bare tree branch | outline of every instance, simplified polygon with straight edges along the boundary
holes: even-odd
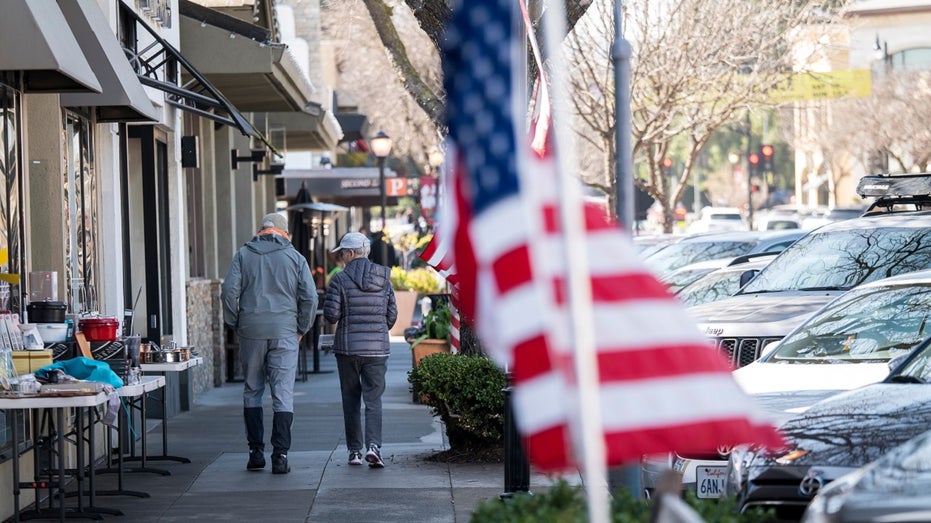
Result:
[[[421,77],[420,73],[408,58],[406,46],[398,34],[391,19],[392,9],[382,0],[362,0],[366,7],[373,21],[382,43],[389,54],[407,91],[433,122],[441,122],[444,114],[444,107],[441,97],[426,84]]]

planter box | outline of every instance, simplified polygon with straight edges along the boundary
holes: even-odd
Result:
[[[412,360],[412,368],[416,368],[422,358],[435,353],[443,352],[450,353],[450,344],[444,339],[428,339],[422,341],[411,348]],[[412,390],[413,394],[412,400],[416,403],[427,403]]]
[[[444,339],[425,339],[411,348],[412,356],[412,367],[416,368],[421,359],[431,354],[442,352],[450,353],[450,344]]]
[[[392,336],[403,336],[404,330],[408,328],[412,325],[415,308],[417,303],[418,293],[414,291],[401,291],[395,290],[395,295],[397,304],[398,314],[397,320],[394,326],[390,329],[389,334]]]

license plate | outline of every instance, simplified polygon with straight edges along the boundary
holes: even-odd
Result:
[[[699,466],[696,471],[696,492],[698,498],[718,498],[723,496],[726,482],[727,468],[718,466]]]

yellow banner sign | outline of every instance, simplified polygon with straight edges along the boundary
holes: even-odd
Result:
[[[869,97],[871,93],[871,71],[867,69],[857,69],[840,71],[799,73],[788,76],[785,81],[770,91],[770,96],[777,101],[787,102],[798,101],[808,101],[843,98],[856,98]]]

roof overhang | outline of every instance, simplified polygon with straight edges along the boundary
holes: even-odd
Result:
[[[186,0],[181,0],[179,6],[182,49],[190,62],[234,104],[242,111],[264,112],[302,111],[312,99],[314,88],[285,44],[271,41],[271,31]]]
[[[353,142],[360,139],[364,140],[368,138],[369,134],[367,115],[359,113],[336,113],[335,117],[338,122],[343,134],[339,142]]]
[[[264,117],[266,121],[266,129],[269,135],[273,137],[284,131],[285,143],[275,145],[282,146],[288,151],[325,150],[332,149],[339,140],[341,132],[334,118],[318,105],[310,103],[305,111],[279,112],[272,112],[257,114],[257,118]]]
[[[5,52],[0,53],[0,71],[22,71],[24,92],[101,92],[102,87],[76,40],[65,18],[57,3],[44,0],[14,0],[3,2],[3,12],[0,16],[0,46]]]
[[[59,0],[58,4],[84,54],[90,62],[94,63],[97,77],[102,87],[102,93],[63,93],[60,99],[62,107],[95,107],[98,121],[102,122],[123,121],[160,121],[160,111],[155,108],[130,65],[116,37],[95,0]]]
[[[226,97],[175,48],[142,20],[132,9],[121,3],[120,7],[122,15],[135,22],[137,31],[144,30],[154,42],[138,50],[138,36],[135,48],[126,49],[131,66],[137,71],[137,77],[143,85],[164,91],[166,103],[183,111],[236,128],[244,135],[253,137],[261,141],[277,156],[281,154],[268,140]],[[179,85],[171,75],[163,74],[163,69],[173,70],[176,66],[187,79],[183,84]]]
[[[380,205],[380,194],[379,171],[377,167],[361,167],[359,168],[306,169],[285,169],[281,176],[284,180],[285,186],[285,194],[296,194],[303,182],[306,186],[315,202],[324,202],[351,207],[368,207]],[[397,177],[393,170],[386,168],[385,172],[386,180]],[[387,196],[386,200],[389,205],[397,205],[397,197]]]

